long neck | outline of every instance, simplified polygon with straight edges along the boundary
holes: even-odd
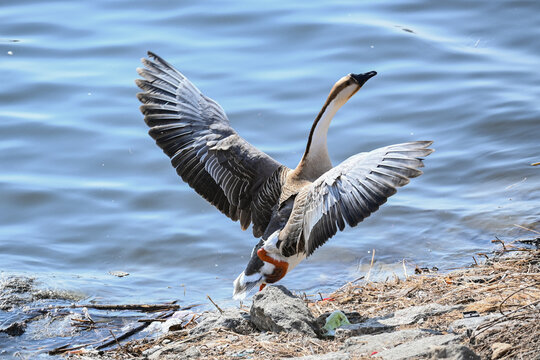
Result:
[[[297,173],[306,179],[313,181],[325,172],[332,168],[327,146],[327,133],[332,119],[342,104],[334,98],[329,98],[317,116],[312,126],[305,152],[301,160],[296,169]]]

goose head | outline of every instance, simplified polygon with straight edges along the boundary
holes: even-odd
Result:
[[[337,106],[339,107],[343,105],[371,78],[378,73],[374,71],[372,71],[362,74],[349,74],[343,77],[337,81],[330,92],[328,98],[329,102],[334,101]]]

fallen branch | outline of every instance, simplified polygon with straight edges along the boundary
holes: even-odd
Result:
[[[70,309],[85,308],[97,310],[107,310],[124,311],[128,310],[133,311],[139,311],[150,312],[157,311],[176,310],[174,311],[183,310],[188,310],[202,304],[194,304],[182,307],[181,305],[172,303],[168,304],[98,304],[75,304],[60,306],[56,306],[47,308],[35,309],[29,310],[32,311],[49,312],[50,310],[65,309]]]

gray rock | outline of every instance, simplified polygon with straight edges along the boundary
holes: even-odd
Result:
[[[395,326],[389,326],[381,323],[376,319],[369,319],[365,321],[357,324],[344,325],[340,327],[335,330],[335,338],[346,338],[354,336],[364,335],[369,334],[375,334],[392,330]]]
[[[444,335],[437,335],[424,337],[398,345],[390,349],[386,349],[376,354],[384,359],[394,360],[401,359],[416,359],[420,357],[425,357],[430,356],[430,348],[453,343],[459,343],[461,339],[460,336],[453,334],[448,334]]]
[[[375,351],[380,352],[388,348],[392,348],[401,344],[413,341],[429,336],[432,334],[428,331],[417,329],[409,329],[392,332],[373,335],[365,335],[353,337],[346,340],[341,350],[342,351],[360,356],[370,356]]]
[[[511,349],[512,349],[512,345],[507,343],[502,343],[496,342],[491,345],[492,354],[491,359],[498,359],[503,356]]]
[[[251,322],[259,329],[263,331],[282,332],[282,331],[299,333],[313,337],[320,335],[320,330],[316,324],[316,320],[304,302],[293,294],[283,286],[268,286],[253,296],[253,301],[250,313],[251,315]]]
[[[350,338],[345,341],[341,351],[350,354],[360,357],[369,357],[375,352],[377,357],[389,360],[427,358],[431,359],[442,358],[461,360],[472,359],[477,359],[476,355],[471,350],[460,343],[462,338],[460,335],[450,334],[443,335],[434,331],[418,329],[408,329],[406,330],[396,331],[372,335],[364,335]]]
[[[389,326],[398,326],[414,324],[415,323],[430,316],[438,315],[450,312],[464,307],[460,305],[450,306],[446,305],[442,305],[435,303],[428,304],[419,306],[415,306],[399,310],[388,316],[377,319],[381,324]]]
[[[194,328],[190,332],[191,335],[196,335],[209,332],[211,330],[217,328],[225,328],[240,334],[249,334],[255,331],[249,319],[249,314],[243,312],[236,308],[225,309],[223,313],[215,312],[206,313],[202,321]]]
[[[300,357],[290,358],[290,360],[344,360],[353,359],[352,355],[342,352],[331,352],[329,353],[317,355],[311,355]]]
[[[172,343],[160,348],[148,355],[148,360],[160,360],[168,358],[166,357],[171,357],[177,359],[183,359],[189,357],[189,352],[186,356],[186,350],[189,346],[186,344],[178,344],[175,342]]]
[[[26,328],[26,323],[22,322],[15,322],[4,328],[0,328],[0,333],[3,332],[11,336],[20,336],[25,332]]]
[[[464,318],[453,321],[449,326],[448,331],[453,332],[459,332],[467,330],[473,330],[477,328],[477,327],[485,322],[493,320],[501,316],[502,315],[496,314],[490,314],[484,316],[476,317]]]
[[[481,358],[469,348],[467,346],[460,344],[452,344],[445,346],[439,346],[433,347],[429,349],[425,356],[428,359],[438,359],[461,360],[480,360]]]
[[[147,356],[151,355],[156,352],[160,350],[163,347],[159,345],[157,345],[143,351],[142,354],[143,356]]]

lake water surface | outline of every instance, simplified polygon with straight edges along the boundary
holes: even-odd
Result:
[[[178,299],[183,303],[202,302],[207,295],[224,304],[231,304],[232,282],[243,269],[256,240],[204,201],[177,176],[168,159],[149,137],[138,106],[135,68],[149,49],[168,60],[225,109],[234,128],[248,141],[289,167],[295,167],[303,152],[311,124],[335,81],[347,73],[376,70],[378,74],[337,113],[330,129],[328,143],[334,165],[356,153],[386,145],[413,140],[434,140],[435,153],[425,160],[424,176],[413,180],[376,213],[355,228],[338,234],[281,282],[295,292],[323,293],[365,274],[375,248],[376,276],[402,275],[401,261],[444,270],[470,263],[475,252],[492,249],[491,239],[535,235],[513,224],[539,230],[540,168],[529,165],[540,160],[540,1],[385,1],[292,2],[48,1],[19,0],[0,4],[0,278],[16,275],[34,276],[43,287],[72,291],[87,300],[103,303],[154,303]],[[37,348],[41,341],[29,336],[15,339],[0,333],[0,352]],[[12,320],[14,313],[0,311],[0,326]],[[119,279],[108,272],[121,270],[131,275]]]

